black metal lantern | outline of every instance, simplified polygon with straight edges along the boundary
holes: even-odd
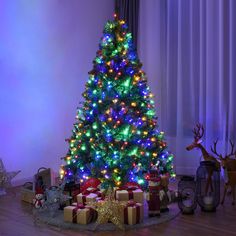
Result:
[[[210,161],[202,161],[200,164],[199,168],[197,170],[197,201],[203,211],[211,212],[215,211],[220,202],[220,170],[217,169],[214,162]]]
[[[179,198],[178,205],[180,209],[183,214],[193,214],[197,206],[196,195],[196,183],[193,176],[183,176],[179,182],[178,184],[178,188]]]

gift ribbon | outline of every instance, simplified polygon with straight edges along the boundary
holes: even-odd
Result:
[[[136,222],[134,223],[138,223],[140,220],[140,205],[136,204],[136,202],[134,201],[128,201],[127,205],[124,210],[124,223],[127,224],[128,224],[128,207],[136,207]]]
[[[72,221],[73,223],[77,223],[77,212],[80,208],[81,210],[86,208],[89,209],[90,211],[90,218],[89,222],[93,220],[95,215],[95,211],[96,212],[93,208],[89,207],[86,206],[86,207],[82,204],[80,203],[78,203],[72,211]]]
[[[98,188],[94,188],[90,190],[87,189],[82,192],[83,195],[87,195],[91,193],[96,193],[96,195],[98,191],[99,193],[99,189]]]
[[[129,194],[128,198],[130,199],[133,199],[134,198],[134,194],[133,191],[139,189],[138,187],[134,186],[123,186],[125,187],[121,187],[115,190],[115,198],[116,200],[116,195],[117,191],[125,190],[128,191],[128,196]]]
[[[72,211],[72,221],[73,223],[77,223],[77,211],[80,209],[85,209],[85,206],[82,204],[77,204],[77,206],[75,206],[75,207]]]
[[[98,188],[94,188],[91,190],[86,189],[86,190],[82,192],[82,200],[84,205],[86,201],[86,197],[91,193],[93,193],[97,195],[97,197],[101,197],[103,200],[104,196],[100,191]]]

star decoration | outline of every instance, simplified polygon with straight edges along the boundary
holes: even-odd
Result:
[[[0,189],[2,190],[2,194],[6,194],[5,193],[4,189],[11,186],[11,180],[21,171],[17,171],[7,172],[4,166],[2,159],[0,159]],[[0,194],[1,196],[1,192]]]
[[[121,217],[125,207],[127,204],[127,202],[118,201],[114,199],[113,195],[114,195],[112,190],[110,189],[108,190],[108,194],[106,197],[104,201],[94,202],[89,203],[89,206],[93,206],[98,213],[98,217],[96,223],[96,227],[101,224],[105,224],[106,223],[111,222],[121,229],[124,230],[124,226],[122,222],[122,217]]]

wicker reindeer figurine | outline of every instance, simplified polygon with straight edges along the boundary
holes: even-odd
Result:
[[[224,204],[225,196],[227,191],[230,186],[233,198],[232,205],[235,205],[235,196],[236,178],[236,159],[233,159],[231,158],[230,157],[234,155],[235,157],[236,158],[236,151],[234,151],[234,145],[232,141],[230,139],[231,149],[231,153],[227,154],[223,157],[222,154],[218,154],[216,148],[218,140],[217,139],[214,143],[214,148],[211,147],[212,152],[219,158],[220,162],[222,167],[226,173],[227,179],[225,179],[224,191],[223,198],[221,202],[221,204]]]
[[[198,122],[193,130],[194,136],[194,142],[185,148],[189,151],[195,148],[199,148],[201,150],[204,161],[211,161],[215,164],[215,168],[218,170],[220,170],[220,164],[214,156],[209,154],[207,150],[203,147],[201,138],[203,137],[204,133],[204,128],[202,124],[199,123]],[[206,171],[208,171],[208,176],[205,191],[206,196],[210,185],[211,191],[211,192],[213,191],[212,180],[213,171],[215,171],[211,168],[210,168]]]

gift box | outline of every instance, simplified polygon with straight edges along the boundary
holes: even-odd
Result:
[[[128,187],[124,189],[117,189],[115,192],[115,199],[117,199],[119,201],[123,201],[134,200],[134,201],[139,203],[143,203],[144,195],[143,196],[143,191],[140,189],[135,187],[131,187],[131,188]]]
[[[89,207],[85,206],[81,204],[77,204],[79,205],[74,205],[65,207],[64,210],[64,221],[66,222],[70,222],[80,224],[87,224],[91,222],[94,217],[93,215],[95,214],[95,210]]]
[[[121,218],[122,219],[122,223],[132,225],[137,224],[142,222],[144,217],[144,211],[143,204],[139,203],[134,202],[136,201],[128,201],[127,206],[125,208]]]
[[[104,191],[106,190],[100,190],[96,188],[89,188],[87,189],[81,193],[77,195],[77,203],[87,204],[85,203],[90,202],[94,202],[98,199],[100,199],[100,200],[104,198]]]
[[[35,190],[33,182],[27,182],[22,186],[21,191],[21,200],[28,203],[33,204],[33,200],[35,197]]]

